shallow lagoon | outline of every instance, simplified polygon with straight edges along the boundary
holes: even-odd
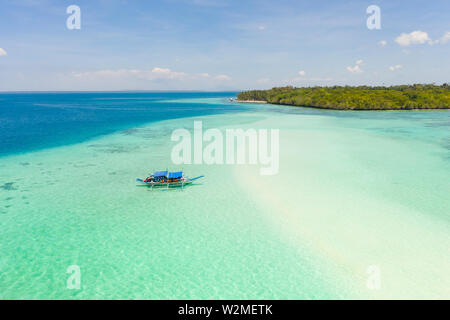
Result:
[[[445,111],[401,112],[341,112],[271,106],[258,106],[248,111],[236,107],[238,111],[159,121],[92,138],[83,142],[0,158],[0,250],[0,297],[9,299],[38,298],[62,299],[205,298],[449,298],[449,271],[450,153],[450,113]],[[205,128],[280,128],[280,175],[269,177],[259,176],[259,166],[186,165],[182,168],[191,176],[205,174],[206,178],[196,185],[182,190],[165,190],[153,191],[135,186],[135,178],[170,165],[171,133],[176,128],[192,128],[194,119],[202,120]],[[79,265],[81,270],[81,290],[67,290],[67,269],[70,265]],[[367,268],[374,265],[381,269],[381,289],[367,289]],[[230,108],[225,100],[214,97],[195,97],[191,103]]]

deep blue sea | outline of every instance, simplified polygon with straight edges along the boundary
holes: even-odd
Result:
[[[196,103],[171,103],[170,100],[187,99],[220,98],[224,99],[236,96],[235,92],[125,92],[111,92],[107,93],[0,93],[0,156],[75,143],[97,136],[155,121],[186,117],[232,112],[247,108],[240,105],[226,104]]]

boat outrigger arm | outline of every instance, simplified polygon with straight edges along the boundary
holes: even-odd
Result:
[[[141,185],[145,185],[151,187],[183,187],[186,185],[192,184],[192,182],[205,176],[201,175],[193,178],[189,178],[183,175],[183,172],[156,171],[151,175],[144,180],[139,178],[136,179],[136,181],[141,183]]]

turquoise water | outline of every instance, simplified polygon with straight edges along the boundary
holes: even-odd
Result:
[[[185,95],[160,98],[159,104],[183,108],[183,115],[151,122],[131,122],[100,132],[90,132],[89,137],[47,142],[41,145],[0,157],[0,299],[108,299],[283,298],[287,299],[344,298],[449,298],[450,195],[450,113],[445,111],[403,112],[339,112],[269,106],[242,106],[230,103],[220,96]],[[170,164],[171,132],[178,128],[193,128],[193,120],[202,120],[205,128],[280,128],[280,172],[274,176],[259,176],[258,166],[192,165],[175,166]],[[135,178],[145,176],[150,170],[165,168],[182,169],[192,176],[203,174],[207,177],[194,186],[180,190],[153,191],[135,186]],[[67,267],[78,265],[81,271],[81,289],[67,289]],[[381,269],[381,288],[374,290],[367,288],[367,268],[374,265]],[[201,114],[186,112],[186,105],[195,110],[210,110]]]

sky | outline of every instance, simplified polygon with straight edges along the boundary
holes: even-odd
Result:
[[[422,83],[450,83],[450,0],[387,0],[354,1],[316,0],[152,0],[148,1],[116,0],[0,0],[0,91],[60,91],[177,90],[225,91],[270,88],[276,86],[388,85]],[[66,12],[71,4],[80,8],[80,19],[71,19],[73,11]],[[380,9],[380,19],[375,19],[374,11],[367,12],[368,7],[375,5]],[[73,27],[80,21],[79,29]],[[373,28],[379,20],[379,28]]]

